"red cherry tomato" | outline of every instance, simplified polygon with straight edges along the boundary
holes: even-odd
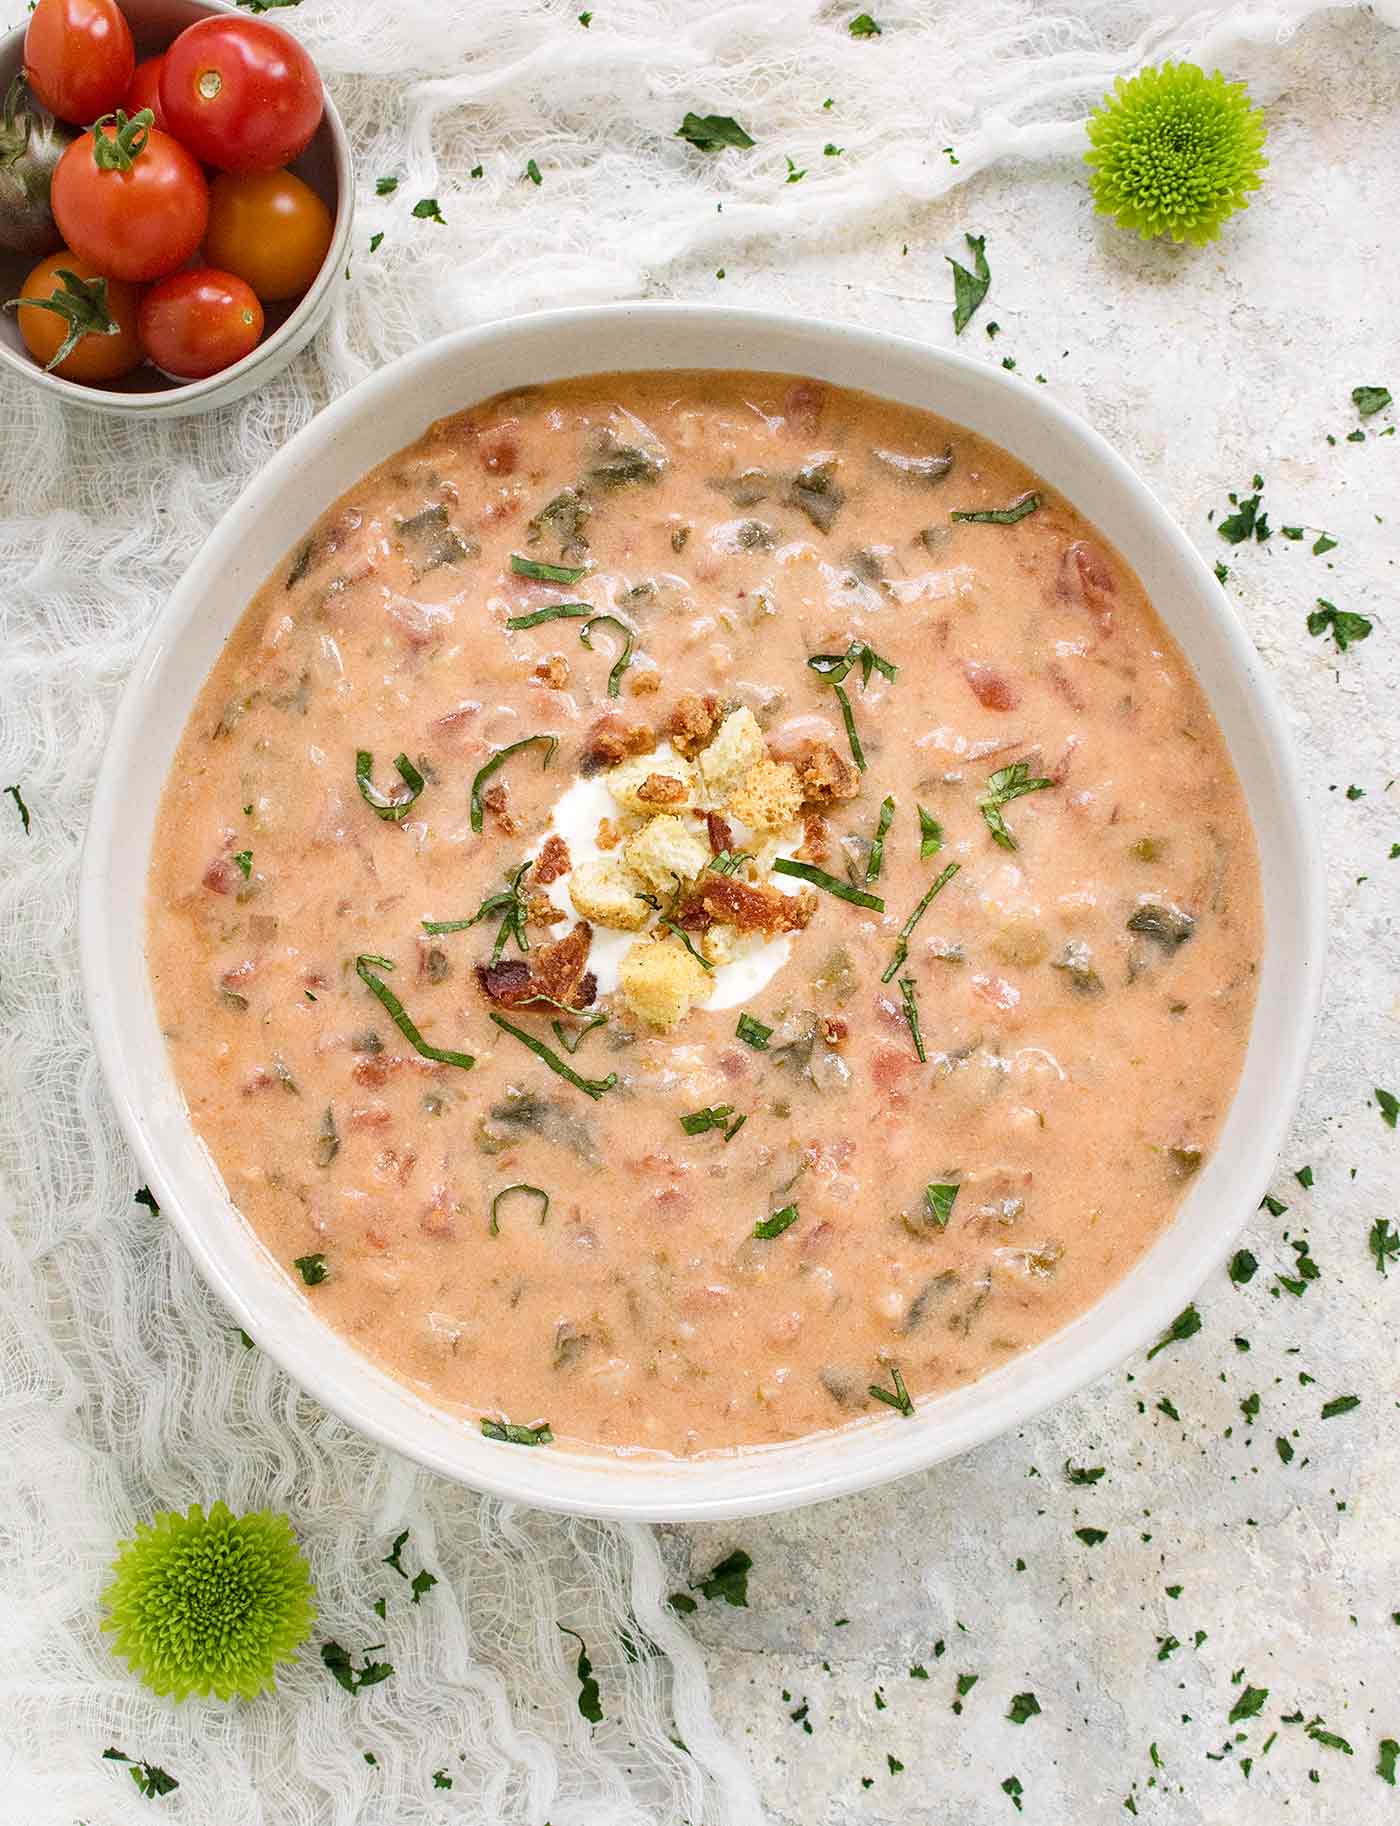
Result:
[[[115,0],[39,0],[26,29],[24,48],[24,74],[37,99],[59,118],[80,125],[87,125],[119,105],[132,78],[136,58],[131,31]]]
[[[153,113],[155,126],[163,132],[169,131],[159,100],[159,82],[164,59],[162,54],[146,59],[138,63],[125,97],[119,104],[130,118],[148,107]]]
[[[50,200],[55,220],[69,247],[107,276],[132,282],[161,278],[183,265],[200,245],[208,221],[208,187],[202,171],[187,151],[167,134],[126,124],[101,124],[72,143],[55,169]]]
[[[307,146],[321,119],[324,103],[322,84],[312,60],[296,39],[277,27],[259,20],[209,17],[189,27],[167,49],[160,84],[161,99],[170,129],[200,160],[224,170],[246,173],[271,170],[288,163]]]
[[[149,289],[141,303],[137,328],[141,341],[155,366],[178,379],[199,379],[217,373],[240,360],[257,345],[263,330],[264,312],[252,289],[237,276],[208,267],[176,274]]]

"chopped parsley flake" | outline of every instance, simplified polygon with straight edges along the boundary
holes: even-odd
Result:
[[[1393,1739],[1387,1738],[1380,1740],[1376,1774],[1389,1785],[1396,1786],[1396,1776],[1397,1760],[1400,1756],[1400,1743]]]
[[[1306,1189],[1311,1189],[1314,1184],[1314,1176],[1312,1166],[1308,1164],[1295,1171],[1295,1177],[1300,1186]]]
[[[351,1657],[343,1647],[333,1640],[323,1643],[320,1653],[323,1663],[334,1679],[352,1696],[357,1695],[362,1688],[377,1684],[390,1677],[394,1671],[392,1664],[370,1660],[382,1645],[377,1645],[364,1651],[365,1657],[363,1667],[354,1669]]]
[[[1075,1536],[1086,1546],[1095,1546],[1100,1544],[1108,1538],[1107,1531],[1094,1527],[1087,1526],[1074,1530]]]
[[[1101,1466],[1095,1467],[1076,1467],[1067,1459],[1064,1467],[1066,1478],[1071,1485],[1080,1486],[1089,1486],[1098,1482],[1105,1474],[1105,1468]]]
[[[1288,1205],[1271,1194],[1266,1193],[1260,1204],[1260,1208],[1268,1211],[1272,1216],[1277,1217],[1282,1215],[1289,1209]]]
[[[714,1566],[707,1577],[693,1584],[692,1589],[698,1590],[707,1600],[724,1602],[734,1607],[747,1608],[747,1578],[754,1562],[744,1549],[736,1549]]]
[[[1400,1260],[1400,1235],[1387,1218],[1377,1218],[1372,1226],[1368,1238],[1368,1246],[1374,1258],[1377,1270],[1384,1278],[1387,1274],[1389,1263]]]
[[[1351,393],[1352,400],[1360,416],[1368,418],[1391,404],[1392,396],[1388,388],[1380,385],[1363,385],[1353,389]]]
[[[849,34],[855,38],[867,38],[882,35],[880,26],[869,13],[862,13],[851,19],[848,25]]]
[[[577,1701],[579,1712],[592,1725],[601,1722],[604,1716],[601,1705],[599,1683],[593,1675],[592,1665],[582,1636],[561,1623],[556,1625],[561,1632],[573,1638],[579,1645],[579,1652],[576,1663],[576,1672],[580,1689]]]
[[[965,240],[973,255],[974,270],[970,271],[950,256],[944,256],[953,268],[955,290],[953,316],[955,334],[961,334],[985,298],[989,288],[991,275],[985,252],[985,237],[965,233]]]
[[[543,184],[542,175],[536,160],[532,157],[527,162],[523,175],[533,184],[538,187]]]
[[[411,213],[415,218],[433,221],[441,225],[446,225],[445,218],[442,214],[437,198],[422,198],[414,205]]]
[[[1233,1724],[1258,1715],[1269,1697],[1269,1690],[1246,1685],[1243,1691],[1232,1707],[1228,1715],[1228,1723]]]
[[[1317,608],[1308,614],[1306,624],[1309,633],[1316,637],[1331,632],[1338,651],[1346,652],[1351,644],[1362,641],[1369,636],[1373,628],[1371,620],[1359,613],[1338,609],[1329,600],[1318,598]]]
[[[30,830],[31,816],[23,797],[19,785],[15,784],[3,788],[3,794],[12,798],[17,813],[21,821],[23,832],[27,836]]]
[[[553,1433],[547,1421],[531,1426],[517,1424],[507,1421],[499,1422],[483,1417],[480,1421],[480,1431],[485,1438],[495,1441],[533,1447],[553,1443]]]
[[[1022,1726],[1029,1718],[1040,1714],[1042,1709],[1035,1694],[1032,1691],[1015,1695],[1012,1699],[1006,1717],[1010,1721]]]
[[[1353,1411],[1361,1405],[1361,1398],[1353,1393],[1332,1398],[1322,1405],[1320,1412],[1321,1419],[1330,1419]]]
[[[1232,492],[1228,498],[1235,511],[1221,519],[1217,526],[1218,534],[1230,544],[1240,544],[1252,538],[1260,542],[1266,541],[1270,533],[1266,514],[1260,513],[1261,495],[1257,492],[1242,499]],[[1262,479],[1256,476],[1254,485],[1257,491],[1262,485]]]
[[[321,1284],[329,1277],[324,1253],[317,1252],[294,1259],[293,1265],[298,1271],[305,1285],[311,1287]]]
[[[1258,1268],[1257,1258],[1247,1249],[1240,1249],[1231,1259],[1228,1269],[1229,1280],[1237,1286],[1246,1285],[1252,1280]]]
[[[112,1760],[128,1765],[128,1771],[139,1793],[148,1798],[161,1797],[179,1788],[180,1782],[157,1764],[137,1761],[115,1747],[110,1747],[102,1753],[103,1760]]]
[[[1186,1340],[1202,1330],[1202,1319],[1193,1303],[1180,1313],[1157,1342],[1147,1353],[1147,1361],[1173,1343]]]
[[[1014,1774],[1004,1779],[1000,1785],[1001,1791],[1010,1798],[1014,1807],[1018,1813],[1023,1811],[1021,1798],[1024,1792],[1021,1782]]]
[[[675,135],[702,151],[714,151],[727,147],[745,149],[753,147],[756,143],[733,117],[715,115],[701,116],[688,111]]]
[[[143,1185],[133,1194],[134,1202],[147,1208],[154,1215],[160,1215],[160,1206],[148,1186]]]
[[[1382,1119],[1389,1128],[1393,1130],[1397,1128],[1397,1118],[1400,1114],[1400,1101],[1395,1094],[1385,1089],[1376,1087],[1374,1094]]]

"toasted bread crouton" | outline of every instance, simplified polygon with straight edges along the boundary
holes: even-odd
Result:
[[[855,767],[827,743],[812,743],[800,760],[797,769],[805,803],[816,807],[854,798],[859,790],[859,774]]]
[[[720,965],[732,962],[738,953],[739,934],[735,927],[726,923],[717,923],[710,926],[702,935],[699,948],[711,964]]]
[[[797,819],[801,811],[803,792],[796,770],[789,763],[773,761],[765,757],[747,771],[742,779],[726,798],[724,809],[752,830],[762,832],[783,830]]]
[[[609,792],[621,807],[644,817],[653,817],[663,812],[687,809],[694,803],[695,789],[694,770],[689,762],[679,759],[665,762],[654,756],[643,756],[622,763],[605,776]]]
[[[666,732],[677,752],[686,757],[693,757],[711,741],[720,720],[718,700],[714,694],[685,693],[678,701],[667,724]]]
[[[664,814],[654,818],[625,844],[624,853],[628,866],[655,891],[668,895],[678,883],[691,880],[707,867],[711,854],[707,843],[691,832],[678,816]]]
[[[654,1027],[670,1027],[683,1018],[694,1003],[707,999],[712,989],[712,975],[674,938],[659,941],[649,938],[636,941],[623,956],[619,969],[619,989],[626,1004],[637,1017]]]
[[[730,713],[724,720],[710,745],[699,754],[698,765],[707,795],[717,804],[722,803],[752,768],[767,757],[764,738],[752,711],[745,706]]]
[[[653,909],[640,896],[643,884],[621,861],[609,856],[578,863],[569,877],[569,896],[581,918],[612,929],[634,931],[645,925]]]

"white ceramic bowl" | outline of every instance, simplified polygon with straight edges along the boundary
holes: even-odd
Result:
[[[313,338],[329,311],[346,266],[354,210],[354,180],[349,143],[336,109],[327,95],[324,115],[309,146],[289,167],[326,203],[333,217],[332,243],[311,288],[298,300],[267,305],[264,338],[243,360],[206,379],[178,382],[146,364],[108,386],[83,385],[47,372],[31,358],[21,339],[13,310],[0,312],[0,364],[51,395],[94,411],[125,416],[184,416],[237,400],[278,372]],[[248,16],[228,0],[119,0],[135,38],[137,60],[162,52],[186,26],[211,15]],[[39,257],[0,252],[0,299],[13,299]],[[23,66],[24,25],[0,38],[0,97]]]
[[[83,861],[80,914],[83,973],[96,1046],[124,1127],[161,1205],[239,1324],[310,1392],[361,1430],[437,1470],[477,1487],[543,1507],[631,1519],[710,1519],[794,1506],[881,1482],[952,1456],[1014,1426],[1113,1367],[1167,1326],[1222,1258],[1264,1191],[1300,1085],[1320,984],[1324,946],[1320,863],[1280,715],[1256,654],[1209,569],[1143,484],[1090,427],[1038,390],[977,361],[876,332],[759,312],[670,304],[642,304],[550,312],[455,335],[404,358],[330,406],[272,460],[212,534],[158,619],[122,698],[98,784]],[[430,420],[511,387],[600,371],[648,367],[737,367],[805,374],[936,411],[1004,445],[1065,494],[1113,541],[1136,572],[1203,683],[1234,757],[1258,836],[1267,927],[1256,1014],[1240,1087],[1220,1140],[1169,1229],[1116,1287],[1063,1331],[974,1384],[920,1404],[913,1420],[891,1415],[840,1432],[733,1456],[671,1462],[495,1444],[390,1378],[321,1322],[235,1209],[188,1119],[162,1040],[144,958],[145,876],[159,795],[193,701],[255,589],[322,510],[371,467],[418,436]]]

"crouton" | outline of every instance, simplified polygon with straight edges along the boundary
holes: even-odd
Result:
[[[732,962],[738,953],[738,931],[734,926],[726,923],[712,924],[703,934],[700,943],[701,952],[712,965],[721,965]]]
[[[653,819],[626,843],[624,853],[628,866],[656,892],[670,893],[678,883],[691,880],[707,867],[711,854],[707,843],[691,832],[678,816],[664,814]]]
[[[730,713],[724,720],[710,745],[699,754],[698,765],[707,795],[717,803],[722,803],[752,768],[767,757],[764,738],[752,711],[744,707]]]
[[[614,714],[606,713],[588,730],[580,760],[580,771],[586,776],[631,757],[650,753],[656,747],[656,737],[650,725],[627,726]]]
[[[608,856],[578,863],[569,877],[569,895],[580,917],[611,929],[635,931],[645,924],[653,909],[640,897],[642,882],[618,860]]]
[[[816,895],[806,888],[791,896],[769,885],[750,884],[708,871],[687,897],[678,918],[684,929],[710,929],[714,924],[731,925],[740,932],[761,932],[770,937],[804,928],[809,924],[816,908]]]
[[[671,714],[666,731],[676,751],[684,757],[693,757],[710,742],[720,720],[718,700],[714,694],[701,695],[686,692],[678,701]]]
[[[644,756],[624,762],[604,776],[609,792],[619,805],[644,817],[652,817],[663,811],[678,811],[693,805],[695,784],[693,768],[689,762],[679,759],[666,763],[653,756]]]
[[[642,939],[635,942],[624,955],[619,968],[619,990],[626,1004],[637,1017],[654,1027],[671,1027],[686,1015],[694,1003],[707,999],[712,989],[712,976],[676,939]]]
[[[747,771],[727,797],[725,810],[754,831],[767,832],[785,829],[799,817],[803,799],[803,790],[796,771],[789,763],[772,761],[765,757]]]
[[[572,866],[566,841],[555,832],[548,836],[535,860],[531,879],[534,885],[546,886],[567,874]]]

